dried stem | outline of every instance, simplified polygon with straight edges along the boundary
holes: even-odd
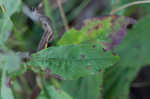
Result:
[[[37,51],[43,50],[42,49],[47,47],[48,43],[48,42],[53,40],[53,31],[50,20],[49,18],[45,16],[41,13],[37,10],[39,9],[34,9],[33,14],[34,12],[34,15],[38,17],[44,31],[44,32],[40,41]]]
[[[62,3],[61,0],[57,0],[57,2],[59,9],[63,22],[65,26],[65,30],[68,31],[69,29],[68,23],[63,9],[62,7]]]
[[[129,7],[134,5],[141,4],[150,3],[150,0],[146,0],[142,1],[137,1],[126,4],[117,9],[111,11],[110,14],[112,15],[116,13],[117,12]]]
[[[39,51],[46,47],[47,47],[48,41],[51,41],[53,37],[53,32],[49,18],[40,13],[35,9],[34,15],[35,14],[38,18],[39,16],[39,20],[41,24],[44,31],[44,32],[41,39],[40,43],[39,43],[37,51]],[[37,85],[39,84],[36,84],[29,98],[30,99],[36,99],[40,93],[41,90],[39,86]]]

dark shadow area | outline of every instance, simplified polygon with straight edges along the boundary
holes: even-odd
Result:
[[[150,65],[146,65],[148,66],[143,67],[140,71],[135,79],[131,85],[130,92],[130,99],[150,99],[150,92],[149,94],[150,90]]]

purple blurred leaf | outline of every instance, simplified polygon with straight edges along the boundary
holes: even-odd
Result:
[[[110,39],[110,42],[106,42],[102,43],[106,46],[106,50],[113,50],[119,43],[120,45],[120,43],[125,35],[126,35],[127,27],[129,25],[134,24],[137,22],[133,19],[128,17],[118,16],[112,16],[112,32],[113,33],[109,34],[108,38]],[[120,24],[120,28],[115,29],[116,27],[115,26],[116,24]],[[119,17],[120,19],[120,20],[116,22],[115,21],[116,19],[117,21]]]

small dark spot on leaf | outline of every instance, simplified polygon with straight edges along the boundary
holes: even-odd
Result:
[[[141,48],[141,46],[140,45],[136,45],[136,48]]]
[[[133,26],[133,24],[129,24],[128,26],[127,24],[127,29],[131,29]]]
[[[96,45],[92,45],[92,48],[96,48]]]
[[[93,29],[97,30],[99,27],[99,25],[97,25],[93,27],[95,28]]]
[[[56,91],[60,94],[61,94],[61,90],[60,89],[55,87]]]
[[[4,53],[4,51],[0,49],[0,53]]]
[[[90,66],[86,66],[86,69],[89,70],[90,70]]]
[[[101,49],[105,52],[107,51],[105,48]]]
[[[91,32],[91,29],[88,29],[88,32]]]
[[[116,19],[117,21],[118,16],[113,15],[112,17],[111,15],[112,19],[111,22],[112,24],[115,23]]]
[[[111,53],[115,56],[117,56],[117,54],[113,52]]]
[[[59,80],[63,80],[64,79],[60,76],[56,74],[53,74],[53,77]]]
[[[100,73],[102,70],[99,70]]]
[[[81,59],[85,59],[85,55],[82,54],[80,55]]]

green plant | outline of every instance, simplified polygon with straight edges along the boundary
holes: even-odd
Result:
[[[61,11],[62,16],[67,30],[61,38],[59,39],[57,34],[58,30],[55,22],[56,20],[54,16],[52,16],[53,10],[57,10],[49,7],[48,0],[44,0],[44,9],[45,15],[39,12],[33,13],[35,14],[34,18],[40,21],[40,25],[38,22],[33,24],[32,29],[26,25],[27,17],[23,16],[23,20],[20,16],[22,13],[21,7],[25,7],[21,0],[0,0],[0,80],[0,99],[70,99],[129,99],[129,89],[131,84],[140,68],[146,65],[150,64],[150,55],[148,54],[150,49],[149,44],[150,39],[149,38],[150,34],[149,25],[150,15],[144,16],[140,19],[136,21],[135,19],[123,15],[129,15],[136,10],[135,9],[130,12],[130,9],[124,9],[125,13],[123,11],[120,16],[115,15],[111,15],[94,18],[87,19],[83,21],[83,24],[80,29],[72,28],[68,30],[68,26],[61,4],[59,4]],[[33,46],[37,46],[36,42],[31,42],[36,44],[30,45],[31,39],[38,39],[37,33],[44,31],[43,36],[39,45],[37,52],[31,53],[33,49],[37,49]],[[28,80],[27,77],[28,72],[32,72],[30,76]],[[85,6],[88,1],[84,0],[83,5]],[[128,28],[129,24],[130,25],[134,26],[130,29]],[[53,44],[50,46],[48,46],[48,41]],[[119,10],[112,10],[112,14]],[[52,38],[53,31],[56,37]],[[53,22],[48,22],[49,17]],[[25,52],[17,52],[18,49]],[[112,2],[116,5],[116,1]],[[56,29],[54,32],[52,28]],[[147,6],[145,9],[149,9]],[[32,49],[29,47],[32,45]]]

